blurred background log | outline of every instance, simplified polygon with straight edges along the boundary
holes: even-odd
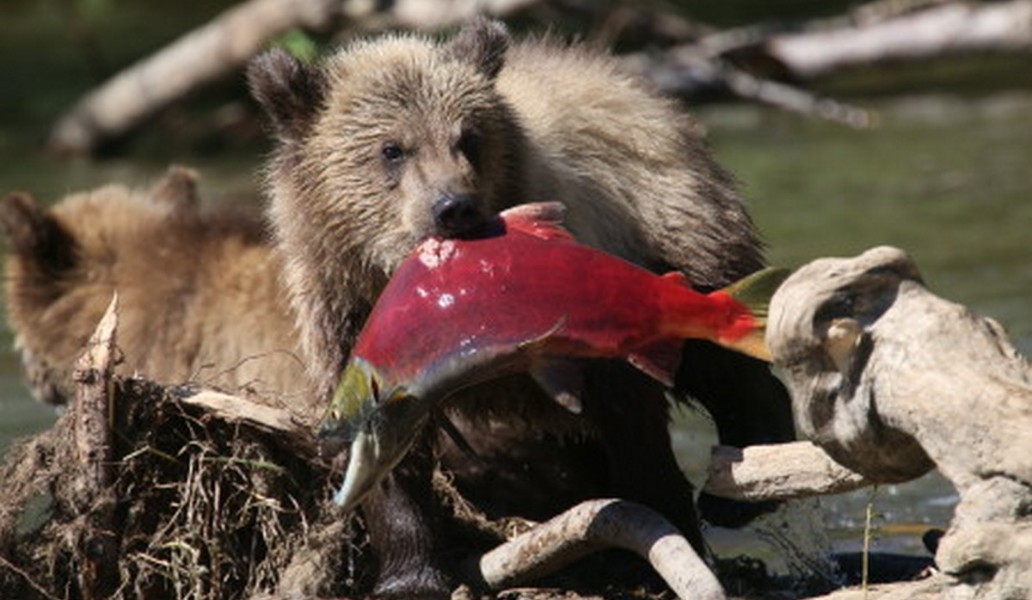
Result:
[[[986,4],[921,0],[906,2],[876,2],[836,19],[790,24],[763,24],[723,31],[666,12],[645,10],[620,3],[607,3],[599,10],[597,40],[603,44],[631,35],[646,39],[649,49],[626,56],[628,67],[642,74],[665,92],[683,97],[720,92],[856,127],[870,127],[874,118],[865,110],[808,92],[798,84],[834,72],[890,61],[914,61],[973,52],[1027,52],[1032,46],[1032,0]],[[320,32],[335,30],[354,34],[396,28],[434,32],[454,26],[478,13],[501,18],[527,13],[536,6],[547,6],[553,11],[576,10],[553,0],[401,0],[385,3],[356,0],[248,0],[127,68],[85,95],[55,122],[47,147],[58,154],[89,154],[106,142],[132,131],[160,110],[193,91],[240,71],[243,64],[278,36],[293,30]]]

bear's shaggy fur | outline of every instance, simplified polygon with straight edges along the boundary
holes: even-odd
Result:
[[[615,60],[582,47],[566,47],[545,39],[507,47],[508,37],[499,25],[480,23],[444,46],[414,36],[394,36],[352,44],[316,67],[300,63],[282,51],[271,51],[251,64],[253,92],[272,118],[280,145],[267,172],[273,221],[289,265],[287,276],[305,348],[320,386],[332,387],[347,355],[347,343],[361,325],[361,318],[395,266],[422,238],[441,232],[431,216],[435,204],[449,195],[475,195],[475,212],[487,216],[524,201],[561,200],[568,208],[566,224],[580,240],[654,269],[680,269],[699,289],[719,288],[763,266],[757,236],[730,175],[713,160],[696,124],[670,100],[655,95],[642,81],[623,72]]]
[[[69,196],[47,211],[26,193],[10,193],[0,204],[0,223],[7,232],[9,250],[5,272],[8,319],[37,399],[62,405],[69,396],[73,363],[117,290],[120,303],[118,341],[124,356],[121,373],[142,373],[157,381],[173,384],[196,382],[240,393],[257,392],[256,397],[282,402],[299,415],[314,421],[323,405],[314,401],[298,351],[291,315],[279,281],[281,260],[269,242],[262,220],[237,210],[202,211],[198,204],[194,173],[175,167],[148,191],[136,191],[116,184]]]
[[[543,38],[512,44],[503,25],[478,19],[447,43],[411,35],[395,35],[351,44],[316,65],[302,63],[279,49],[255,59],[248,73],[254,95],[269,116],[278,144],[266,172],[272,222],[286,262],[286,281],[306,357],[318,392],[325,397],[335,386],[357,332],[390,273],[416,243],[430,235],[461,236],[504,208],[526,202],[557,199],[568,206],[567,225],[580,240],[658,271],[678,269],[703,291],[719,288],[763,266],[759,240],[730,175],[714,161],[695,123],[671,100],[660,97],[605,54]],[[582,419],[564,414],[524,376],[473,388],[454,399],[453,410],[473,428],[497,415],[509,422],[525,417],[527,435],[572,427],[597,434],[605,447],[606,493],[638,500],[662,511],[702,548],[689,485],[674,462],[667,432],[667,402],[660,388],[623,364],[586,363],[589,374]],[[403,596],[446,596],[448,569],[433,532],[432,511],[425,506],[429,460],[417,450],[363,504],[373,545],[381,553],[381,571],[375,594]],[[713,411],[724,440],[732,444],[784,439],[792,435],[787,399],[762,364],[700,343],[687,345],[680,384]]]

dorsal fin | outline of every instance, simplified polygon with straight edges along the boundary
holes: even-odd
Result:
[[[538,202],[518,205],[503,211],[500,215],[507,227],[520,231],[539,238],[549,240],[559,239],[574,240],[572,234],[562,226],[566,210],[564,204],[557,202]]]
[[[672,271],[661,275],[661,278],[674,283],[688,287],[692,287],[690,282],[687,278],[682,272],[678,271]]]

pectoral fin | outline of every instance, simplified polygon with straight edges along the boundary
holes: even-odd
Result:
[[[646,374],[655,379],[667,387],[673,387],[676,372],[680,364],[683,346],[682,340],[667,339],[642,347],[627,355],[627,361]]]

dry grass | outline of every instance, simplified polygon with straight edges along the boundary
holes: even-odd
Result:
[[[172,392],[139,380],[116,381],[116,401],[114,485],[108,490],[77,491],[78,467],[69,415],[63,416],[53,428],[10,449],[0,476],[5,483],[0,492],[0,597],[68,599],[93,596],[181,600],[249,598],[259,592],[274,590],[294,555],[312,533],[310,524],[327,495],[328,468],[319,460],[265,433],[203,417],[177,403]],[[89,564],[85,556],[99,543],[114,543],[118,559],[93,590],[81,590],[80,569]],[[90,522],[103,510],[113,512],[115,527],[98,531]]]

